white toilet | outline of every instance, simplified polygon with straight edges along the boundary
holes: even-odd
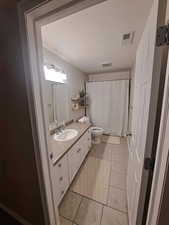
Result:
[[[102,128],[96,127],[91,127],[92,142],[93,144],[97,144],[101,143],[102,136],[104,131]]]

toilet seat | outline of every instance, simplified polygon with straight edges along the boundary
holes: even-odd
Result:
[[[100,135],[104,133],[103,132],[104,130],[102,128],[98,127],[91,127],[91,130],[92,134],[96,135]]]

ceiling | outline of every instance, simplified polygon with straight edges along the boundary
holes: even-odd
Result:
[[[131,68],[134,62],[137,46],[143,30],[152,4],[152,0],[108,0],[104,2],[91,7],[74,14],[61,19],[42,27],[42,38],[44,46],[61,57],[87,74],[92,73],[99,73],[107,71],[116,71]],[[133,44],[122,46],[122,38],[123,34],[135,31]],[[101,63],[112,63],[112,67],[103,68]]]

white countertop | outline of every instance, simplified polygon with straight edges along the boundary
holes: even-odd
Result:
[[[69,125],[65,127],[69,129],[74,129],[78,131],[78,135],[74,138],[70,140],[62,142],[54,140],[53,135],[51,135],[50,144],[51,142],[51,149],[53,153],[53,164],[54,164],[70,149],[77,141],[86,131],[91,125],[90,123],[84,123],[74,122]]]

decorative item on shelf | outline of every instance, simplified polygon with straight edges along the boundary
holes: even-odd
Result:
[[[79,94],[80,98],[86,97],[85,96],[86,94],[84,89],[82,88],[79,92]]]
[[[79,104],[74,102],[72,106],[72,110],[79,110]]]
[[[89,123],[90,122],[89,117],[85,116],[84,116],[79,119],[78,120],[79,123]]]
[[[78,110],[84,108],[88,107],[87,106],[87,96],[84,89],[81,89],[77,95],[71,99],[73,103],[72,109],[74,110]]]
[[[78,96],[77,96],[70,99],[74,102],[79,102],[80,97]]]

